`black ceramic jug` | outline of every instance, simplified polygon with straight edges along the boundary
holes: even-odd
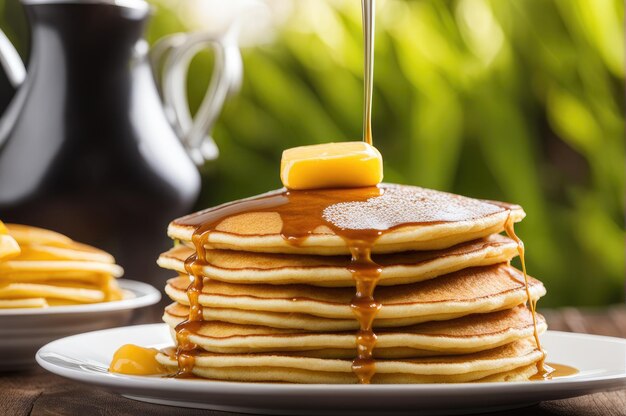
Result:
[[[226,36],[206,35],[177,35],[161,45],[161,51],[170,50],[164,66],[171,71],[163,76],[170,100],[164,105],[157,89],[148,57],[148,49],[142,35],[150,10],[143,0],[108,1],[70,0],[23,0],[31,26],[32,44],[26,78],[0,120],[0,217],[3,221],[30,224],[62,232],[79,241],[89,243],[112,252],[131,278],[157,283],[160,273],[155,264],[156,257],[171,244],[166,238],[166,227],[169,221],[190,211],[199,193],[200,177],[192,159],[200,165],[206,157],[216,157],[216,149],[207,133],[227,95],[235,89],[241,63],[238,49]],[[200,110],[202,120],[193,120],[180,104],[184,89],[185,66],[201,46],[214,46],[216,65],[208,92]]]

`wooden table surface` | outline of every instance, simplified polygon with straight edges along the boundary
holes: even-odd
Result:
[[[91,386],[70,381],[46,372],[42,369],[35,369],[29,372],[0,374],[0,415],[20,416],[25,415],[39,416],[64,415],[85,415],[89,416],[102,415],[126,415],[130,416],[157,415],[191,416],[196,415],[233,415],[233,413],[188,409],[146,404],[127,399]],[[551,329],[622,337],[626,339],[626,306],[619,305],[602,309],[581,309],[569,308],[542,311],[548,322]],[[626,389],[616,391],[601,393],[570,399],[544,402],[528,408],[498,413],[490,413],[491,416],[505,415],[509,416],[530,415],[542,416],[563,415],[588,415],[609,416],[626,415]],[[145,313],[141,321],[146,321]]]

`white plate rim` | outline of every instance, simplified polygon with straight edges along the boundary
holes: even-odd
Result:
[[[132,293],[133,297],[115,301],[86,304],[59,306],[52,306],[44,308],[14,308],[0,309],[0,318],[8,316],[34,316],[84,313],[91,313],[108,312],[140,308],[158,303],[161,298],[161,292],[151,285],[143,282],[126,279],[118,279],[117,281],[121,289]]]
[[[325,393],[333,395],[351,393],[375,394],[396,393],[442,393],[455,391],[463,387],[465,394],[480,393],[486,391],[507,393],[515,391],[527,393],[547,392],[556,386],[559,390],[585,385],[589,387],[585,391],[590,392],[614,388],[626,387],[626,367],[623,373],[613,375],[576,377],[538,382],[534,381],[474,383],[416,384],[381,384],[365,386],[359,385],[267,383],[256,383],[176,379],[89,372],[59,366],[46,360],[45,356],[60,343],[89,334],[109,331],[151,329],[157,331],[166,329],[168,325],[161,323],[121,327],[89,332],[59,339],[42,347],[36,354],[36,361],[46,370],[60,376],[118,390],[128,388],[149,388],[158,391],[171,391],[175,389],[183,388],[187,391],[200,393],[209,391],[215,394],[224,393],[233,394],[233,389],[241,389],[241,394],[261,394],[270,392],[277,394]],[[616,343],[626,347],[626,339],[606,336],[556,331],[546,331],[545,336],[550,336]]]

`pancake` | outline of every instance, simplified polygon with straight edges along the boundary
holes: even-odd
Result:
[[[23,247],[20,256],[20,260],[25,261],[29,260],[44,261],[88,261],[93,262],[114,264],[115,260],[113,256],[106,252],[84,244],[73,242],[68,246],[64,247],[49,246],[38,244],[32,244]]]
[[[536,349],[533,341],[529,339],[523,339],[492,349],[475,353],[453,356],[376,360],[376,374],[372,380],[373,383],[431,383],[464,382],[511,378],[526,379],[537,371],[533,365],[543,357],[542,352]],[[202,353],[195,357],[194,375],[211,379],[237,381],[272,381],[302,383],[336,383],[349,384],[358,382],[358,378],[352,373],[352,360],[314,358],[293,354],[218,354]],[[162,352],[157,355],[158,362],[174,370],[177,366],[175,358]]]
[[[379,287],[376,291],[376,298],[383,306],[377,316],[376,322],[391,320],[390,325],[396,320],[407,318],[420,318],[416,321],[448,319],[473,313],[480,313],[513,307],[527,301],[523,276],[520,271],[505,264],[484,267],[465,269],[442,277],[408,285]],[[305,314],[317,317],[346,320],[340,325],[354,325],[355,319],[350,303],[354,293],[354,288],[327,288],[299,285],[238,285],[205,279],[203,290],[199,297],[199,303],[207,309],[218,308],[251,311],[279,312],[284,314]],[[165,290],[171,299],[181,304],[188,305],[186,290],[190,283],[187,276],[168,280]],[[545,294],[545,289],[539,281],[529,277],[531,298],[537,299]],[[315,328],[315,320],[311,320],[310,330]],[[289,320],[289,315],[283,318]]]
[[[423,188],[403,185],[381,184],[377,188],[327,189],[292,192],[281,189],[254,197],[229,203],[180,218],[170,223],[168,233],[171,238],[190,242],[195,231],[200,228],[210,231],[206,239],[206,248],[224,249],[257,252],[329,255],[351,254],[343,234],[351,230],[381,230],[372,249],[373,254],[416,250],[431,250],[447,248],[460,243],[502,232],[507,221],[519,222],[526,215],[520,206],[497,202],[479,200]]]
[[[531,312],[524,305],[512,309],[486,314],[477,314],[446,321],[434,321],[406,327],[380,329],[376,331],[377,341],[374,355],[378,357],[395,357],[469,353],[492,348],[524,338],[532,336],[534,331]],[[354,331],[312,333],[302,330],[284,329],[247,325],[240,325],[215,321],[205,321],[198,324],[188,336],[188,340],[206,351],[220,353],[252,353],[272,351],[313,351],[317,354],[324,354],[324,350],[330,349],[330,357],[354,357],[356,346]],[[184,320],[166,313],[163,320],[172,328]],[[539,316],[538,326],[542,333],[546,328],[545,320]]]
[[[49,230],[31,226],[18,224],[5,224],[11,236],[21,245],[26,245],[35,244],[62,247],[72,246],[73,240],[62,234]]]
[[[82,303],[92,303],[105,301],[107,296],[105,291],[92,288],[73,287],[67,284],[63,285],[59,283],[53,284],[14,283],[0,283],[0,299],[7,300],[25,298],[41,298],[45,299],[49,298],[74,301]]]
[[[59,278],[75,278],[78,280],[91,280],[99,275],[109,275],[115,277],[121,277],[123,274],[123,270],[119,265],[107,263],[100,263],[84,261],[34,261],[36,260],[23,261],[18,258],[0,263],[0,282],[4,280],[24,281],[43,280]]]
[[[340,286],[355,286],[354,278],[349,270],[350,260],[349,256],[324,256],[259,253],[225,250],[207,250],[203,267],[203,275],[219,281],[242,284],[285,284],[304,283],[309,285],[335,287]],[[429,279],[469,267],[491,265],[508,261],[517,255],[517,243],[509,238],[496,234],[481,239],[459,244],[443,250],[419,251],[375,255],[372,260],[382,268],[377,286],[385,286],[412,283]],[[159,256],[158,265],[163,268],[186,274],[184,261],[195,252],[185,245],[179,245]]]
[[[40,228],[9,223],[4,230],[19,246],[19,252],[0,262],[0,308],[27,308],[109,301],[122,299],[123,294],[115,279],[122,276],[123,270],[110,254],[90,246],[76,242],[61,234]]]

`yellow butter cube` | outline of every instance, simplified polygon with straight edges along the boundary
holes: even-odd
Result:
[[[382,157],[379,151],[371,145],[360,142],[347,142],[331,143],[297,147],[285,150],[282,155],[281,166],[281,181],[286,188],[295,190],[375,186],[383,180],[383,166]]]

